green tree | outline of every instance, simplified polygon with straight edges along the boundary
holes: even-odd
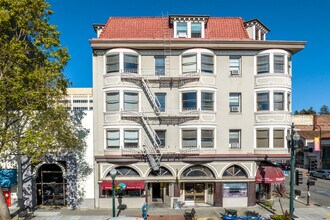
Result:
[[[310,107],[310,108],[306,110],[307,109],[303,109],[299,111],[296,111],[295,110],[294,115],[312,115],[316,114],[316,111],[312,108],[314,107]]]
[[[326,105],[322,105],[320,109],[320,110],[319,114],[322,115],[326,115],[330,114],[329,109],[330,108]]]
[[[0,157],[16,154],[24,155],[35,162],[50,153],[56,153],[64,149],[70,149],[81,146],[81,141],[76,134],[76,129],[70,119],[70,114],[58,103],[66,94],[69,83],[62,72],[69,59],[68,51],[61,46],[57,27],[49,23],[49,16],[53,13],[50,9],[50,5],[44,0],[0,0],[0,116]],[[8,208],[4,202],[3,194],[0,186],[0,219],[10,219]]]

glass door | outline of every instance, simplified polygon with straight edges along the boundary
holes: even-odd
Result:
[[[192,201],[196,203],[204,203],[205,201],[205,184],[203,183],[185,183],[185,202]]]

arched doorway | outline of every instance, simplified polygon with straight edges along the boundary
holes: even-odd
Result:
[[[215,177],[212,171],[207,167],[200,165],[195,165],[183,171],[181,175],[181,179],[185,182],[184,184],[185,200],[186,203],[204,203],[210,201],[208,200],[213,200],[213,184]],[[206,194],[211,196],[211,198],[206,198]]]
[[[67,185],[65,177],[64,179],[65,169],[65,161],[63,164],[59,163],[45,164],[42,165],[38,168],[36,181],[37,195],[37,205],[54,206],[66,206],[66,185]]]

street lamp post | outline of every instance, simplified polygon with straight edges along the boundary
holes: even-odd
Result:
[[[291,128],[291,134],[287,136],[287,139],[290,144],[290,160],[291,164],[290,171],[290,215],[293,219],[294,213],[294,179],[295,153],[294,154],[295,149],[297,146],[298,141],[300,138],[299,134],[298,133],[294,131],[294,123],[292,123]]]
[[[117,170],[113,168],[113,169],[110,170],[110,174],[112,179],[112,211],[113,215],[111,216],[115,217],[115,181]]]

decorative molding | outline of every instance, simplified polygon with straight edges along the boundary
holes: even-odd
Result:
[[[258,54],[258,51],[254,50],[246,50],[248,51],[244,50],[215,50],[214,53],[218,56],[254,56]]]
[[[105,54],[107,50],[100,50],[94,49],[93,52],[93,56],[101,56],[105,55]]]

